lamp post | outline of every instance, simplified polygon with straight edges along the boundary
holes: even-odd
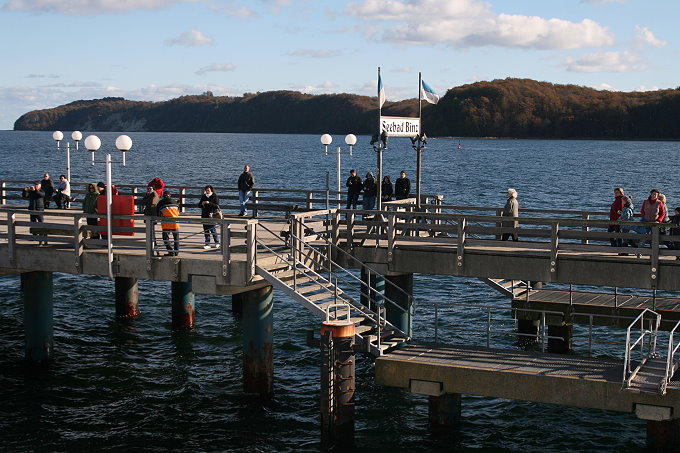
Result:
[[[71,178],[70,152],[70,142],[67,142],[66,145],[67,169],[67,179],[70,184]],[[52,136],[56,143],[57,150],[60,150],[60,142],[64,139],[64,134],[60,131],[54,131]],[[82,133],[79,131],[73,131],[71,135],[72,140],[74,140],[75,144],[75,148],[77,152],[78,149],[78,144],[82,137]]]
[[[337,151],[333,152],[328,152],[328,147],[332,142],[332,136],[329,134],[323,134],[320,139],[325,148],[325,155],[333,154],[337,154],[337,193],[338,205],[340,208],[341,190],[341,156],[342,152],[340,146],[337,147]],[[345,142],[349,147],[349,155],[352,156],[352,147],[356,144],[357,140],[356,136],[353,134],[349,134],[345,136]]]
[[[426,149],[427,140],[427,136],[423,133],[411,138],[413,149],[417,152],[416,191],[416,204],[417,210],[421,210],[421,184],[422,162],[422,150]]]
[[[106,167],[106,195],[107,217],[107,240],[108,262],[108,270],[110,280],[114,280],[113,269],[112,220],[112,165],[111,154],[107,152],[105,161]],[[116,148],[122,152],[122,160],[114,163],[121,163],[126,166],[125,153],[131,149],[132,145],[132,141],[130,137],[126,135],[122,135],[116,138],[115,144]],[[92,153],[92,165],[95,165],[94,153],[101,148],[101,140],[95,135],[90,135],[84,141],[85,147]]]
[[[373,149],[377,154],[377,167],[378,171],[377,178],[377,209],[379,212],[382,208],[382,154],[383,150],[387,149],[388,136],[384,130],[380,135],[376,134],[373,136],[370,144],[372,145]]]

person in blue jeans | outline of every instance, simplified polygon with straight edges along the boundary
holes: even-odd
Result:
[[[239,216],[245,216],[247,212],[246,205],[250,196],[252,189],[254,185],[254,178],[250,170],[250,165],[245,165],[243,173],[240,176],[238,180],[239,200],[240,209]]]

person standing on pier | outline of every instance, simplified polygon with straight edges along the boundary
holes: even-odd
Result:
[[[40,182],[37,182],[33,185],[25,187],[22,192],[22,197],[29,199],[28,209],[32,211],[36,211],[40,212],[45,210],[45,206],[44,202],[45,194],[41,187]],[[41,214],[30,214],[30,222],[44,222],[44,216]],[[38,246],[47,245],[47,240],[39,240]],[[46,235],[39,235],[36,233],[31,233],[38,236],[46,239]]]
[[[149,185],[147,188],[147,193],[142,197],[141,203],[142,213],[146,216],[153,216],[157,215],[157,206],[160,200],[157,190],[153,186]]]
[[[519,217],[519,204],[517,198],[517,191],[513,188],[508,188],[507,195],[507,201],[501,213],[501,216],[506,217]],[[518,241],[518,235],[517,231],[512,233],[502,233],[501,240],[505,241],[512,237],[512,241]],[[511,221],[501,222],[501,226],[505,228],[518,228],[519,223],[516,219]]]
[[[348,188],[346,209],[356,209],[358,201],[359,195],[363,187],[361,178],[357,174],[355,169],[350,169],[350,175],[346,182],[346,187]]]
[[[366,178],[363,183],[363,210],[370,210],[374,209],[375,205],[377,190],[377,184],[375,179],[372,173],[368,172],[366,175]]]
[[[249,198],[251,194],[251,191],[254,186],[254,177],[250,171],[251,169],[250,165],[245,165],[243,173],[239,177],[238,181],[239,199],[240,209],[239,216],[245,216],[247,212],[247,208],[246,206]]]
[[[88,214],[97,214],[97,200],[99,196],[99,192],[97,186],[93,183],[89,183],[87,186],[87,192],[83,200],[83,213]],[[86,221],[89,226],[98,226],[98,218],[87,218]],[[88,231],[88,236],[97,239],[101,238],[100,237],[99,233],[95,231]]]
[[[49,208],[50,202],[52,199],[54,192],[54,184],[50,177],[49,173],[45,172],[43,178],[44,179],[40,181],[41,187],[45,195],[45,201],[44,199],[45,209]]]
[[[652,189],[648,198],[642,204],[641,209],[642,221],[659,223],[663,222],[666,216],[666,209],[664,204],[659,197],[660,191],[657,189]],[[644,226],[642,231],[646,234],[648,234],[652,231],[650,227]],[[645,243],[647,242],[651,243],[651,239],[641,241],[640,247],[644,247]]]
[[[621,216],[624,206],[624,189],[620,187],[614,188],[614,200],[610,207],[610,212],[609,214],[610,220],[615,221],[620,220]],[[612,247],[623,247],[623,240],[620,238],[610,238],[610,242]],[[620,233],[621,229],[620,225],[610,224],[608,228],[608,232],[615,232]]]
[[[407,177],[406,172],[402,170],[400,173],[400,177],[396,180],[395,185],[395,196],[396,200],[407,199],[410,195],[411,185],[410,181]]]
[[[201,209],[201,218],[213,218],[214,214],[220,211],[219,201],[211,185],[206,185],[198,205]],[[219,248],[220,244],[216,230],[216,226],[213,222],[208,224],[203,224],[203,228],[205,240],[205,244],[203,248],[207,249],[211,248],[210,243],[210,236],[212,235],[214,242],[214,248]]]
[[[69,205],[70,200],[71,196],[70,183],[66,178],[66,176],[62,174],[60,177],[60,181],[57,187],[57,193],[53,196],[58,209],[66,209]]]
[[[631,196],[623,196],[623,200],[624,206],[621,212],[621,214],[618,220],[621,221],[627,221],[631,222],[635,220],[634,217],[634,205]],[[622,240],[623,245],[626,245],[632,247],[637,248],[638,245],[636,240],[630,239]],[[626,233],[635,232],[632,227],[626,226],[621,226],[621,232]],[[618,254],[624,256],[629,255],[626,253],[620,253]]]
[[[165,256],[178,256],[179,252],[179,234],[178,230],[180,226],[178,222],[174,221],[166,221],[161,222],[162,232],[162,238],[168,252]],[[163,197],[158,203],[156,207],[157,212],[157,216],[168,218],[179,218],[179,207],[172,199],[169,191],[163,191]],[[173,237],[173,241],[169,241],[170,233]],[[153,193],[157,195],[157,192],[151,187]]]
[[[381,184],[381,202],[391,201],[394,192],[393,185],[389,176],[384,176],[383,180]]]

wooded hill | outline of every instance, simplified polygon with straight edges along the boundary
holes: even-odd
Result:
[[[560,85],[526,79],[509,79],[479,82],[449,89],[436,106],[423,102],[423,130],[431,136],[659,139],[680,139],[680,89],[628,93],[598,90],[572,85]],[[377,98],[350,94],[312,95],[291,91],[275,91],[232,97],[214,96],[209,92],[193,96],[184,96],[164,102],[144,102],[113,98],[77,101],[54,108],[28,112],[15,121],[14,130],[71,130],[116,131],[292,133],[340,133],[369,134],[375,132],[378,124]],[[397,102],[387,102],[382,111],[383,115],[418,117],[418,99]]]

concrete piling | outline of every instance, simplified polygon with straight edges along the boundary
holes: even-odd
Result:
[[[28,361],[35,362],[46,362],[51,360],[53,355],[53,272],[37,271],[21,273],[25,284],[24,289],[24,316],[25,338],[25,356]]]
[[[446,393],[439,396],[429,396],[429,403],[428,412],[430,425],[434,428],[439,428],[456,426],[460,423],[461,413],[461,395],[457,393]]]
[[[267,396],[273,394],[273,286],[268,286],[242,293],[238,297],[242,304],[242,316],[241,321],[243,332],[243,384],[245,393],[252,393]]]
[[[322,447],[326,450],[333,450],[338,449],[342,451],[352,446],[354,441],[354,420],[355,410],[354,395],[356,387],[355,378],[355,353],[353,349],[355,330],[355,325],[347,318],[346,320],[332,320],[323,322],[321,326],[321,431]]]
[[[194,325],[194,295],[191,282],[181,282],[171,281],[171,288],[172,312],[172,326],[174,330],[182,330],[191,329]]]
[[[132,318],[138,316],[140,313],[138,303],[138,298],[139,294],[138,289],[138,279],[127,277],[115,277],[115,309],[117,318]]]
[[[517,332],[524,335],[517,335],[518,341],[519,346],[526,346],[534,344],[537,342],[538,338],[539,321],[535,320],[517,319]]]
[[[549,337],[560,337],[563,339],[554,339],[548,338],[547,347],[548,352],[564,354],[571,351],[573,325],[564,323],[561,325],[548,325],[548,329],[547,332]]]
[[[386,314],[388,322],[398,328],[409,336],[413,336],[411,312],[412,298],[408,296],[413,294],[413,274],[408,274],[394,275],[385,277],[393,284],[385,284],[385,297],[399,306],[395,307],[391,302],[386,302]]]

